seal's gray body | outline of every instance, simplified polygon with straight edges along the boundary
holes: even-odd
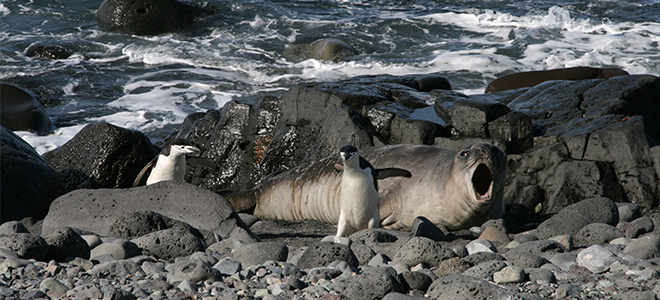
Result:
[[[379,181],[379,216],[382,227],[394,229],[410,228],[416,216],[424,216],[434,223],[452,229],[462,229],[481,224],[489,218],[501,218],[504,212],[503,195],[506,173],[506,157],[497,147],[483,143],[477,143],[459,151],[439,147],[422,145],[393,145],[368,148],[361,151],[362,156],[376,166],[389,166],[409,170],[413,178],[392,177]],[[341,201],[341,174],[335,171],[333,165],[339,161],[339,156],[335,155],[321,160],[306,163],[264,180],[251,190],[229,196],[230,200],[237,211],[248,211],[252,209],[257,217],[289,220],[313,219],[337,224],[339,218]]]

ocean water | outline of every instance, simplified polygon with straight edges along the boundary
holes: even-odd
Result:
[[[56,130],[47,136],[38,136],[29,132],[16,132],[42,154],[65,143],[88,123],[102,121],[144,132],[154,142],[160,142],[179,125],[188,114],[219,108],[230,100],[251,101],[265,95],[279,96],[300,82],[339,80],[361,75],[384,74],[396,75],[438,73],[448,78],[455,90],[469,94],[482,93],[488,82],[500,76],[515,72],[577,66],[620,67],[632,74],[660,74],[660,0],[630,1],[609,0],[591,1],[428,1],[381,0],[377,1],[230,1],[208,0],[220,13],[200,19],[192,28],[178,32],[153,36],[140,36],[108,31],[99,26],[95,13],[102,0],[0,0],[0,81],[15,83],[34,91],[44,104]],[[339,38],[354,46],[361,54],[350,60],[337,63],[313,60],[295,62],[287,60],[282,54],[287,45],[311,42],[324,37]],[[69,59],[53,60],[25,56],[25,50],[33,44],[53,44],[66,46],[76,51]]]

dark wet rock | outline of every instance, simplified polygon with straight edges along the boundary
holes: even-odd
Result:
[[[462,137],[485,137],[490,135],[488,123],[494,121],[498,118],[507,114],[511,111],[507,106],[499,102],[495,101],[483,99],[476,100],[476,99],[469,98],[464,100],[457,100],[453,102],[452,108],[449,112],[452,122],[453,128],[457,130]],[[505,137],[506,134],[505,130],[496,131]],[[500,123],[500,130],[503,125]]]
[[[508,153],[522,153],[533,148],[533,131],[531,118],[524,113],[512,111],[496,119],[488,124],[488,132],[491,137],[505,141],[508,143]]]
[[[582,228],[575,234],[574,239],[575,247],[587,247],[591,245],[602,244],[607,243],[614,239],[625,236],[620,230],[613,226],[607,224],[599,223],[592,223],[587,225]]]
[[[191,26],[196,19],[202,16],[213,12],[212,8],[202,6],[188,1],[166,0],[140,0],[136,1],[126,0],[106,0],[99,7],[96,14],[100,22],[111,29],[127,32],[140,35],[153,35],[180,30]]]
[[[75,52],[70,49],[64,46],[58,45],[42,44],[38,43],[29,46],[24,52],[25,56],[32,57],[38,57],[48,59],[54,59],[58,60],[61,59],[65,59],[71,56]]]
[[[537,236],[542,239],[564,234],[574,235],[583,227],[592,223],[602,223],[614,226],[618,223],[618,209],[615,203],[609,199],[601,197],[597,198],[586,199],[574,204],[567,206],[554,216],[540,224],[537,230]]]
[[[205,247],[202,240],[195,236],[187,232],[178,230],[166,229],[165,230],[157,231],[140,237],[133,240],[134,243],[148,253],[162,259],[172,261],[178,257],[187,256],[199,251],[204,251]]]
[[[604,162],[588,161],[567,161],[561,163],[554,169],[539,172],[539,178],[545,188],[547,198],[544,203],[542,212],[550,214],[557,213],[561,210],[569,205],[579,202],[584,199],[598,197],[605,197],[620,200],[623,198],[623,191],[616,177],[616,173],[612,169],[610,165]]]
[[[0,235],[0,247],[14,251],[22,258],[28,259],[32,258],[38,260],[43,260],[47,255],[49,247],[47,242],[39,235],[28,233],[14,233],[16,234],[4,235]]]
[[[258,243],[247,244],[237,248],[234,253],[233,258],[241,263],[244,267],[248,267],[262,264],[266,261],[278,261],[282,262],[287,260],[288,254],[288,248],[285,244],[277,242],[262,242]]]
[[[118,127],[104,122],[91,124],[86,126],[68,142],[56,149],[44,154],[44,159],[61,177],[68,191],[85,188],[122,188],[131,187],[138,174],[145,165],[151,161],[160,150],[153,145],[145,135],[139,132]]]
[[[86,241],[77,233],[73,229],[66,227],[59,228],[51,232],[44,237],[49,246],[48,253],[46,259],[50,260],[63,261],[67,258],[72,258],[79,257],[85,259],[90,259],[90,248]]]
[[[334,282],[334,288],[336,290],[350,299],[380,299],[390,292],[403,292],[403,288],[394,269],[387,267],[380,268],[369,268],[364,270],[363,273],[349,278],[340,278]]]
[[[258,240],[241,221],[229,203],[224,197],[209,191],[186,183],[168,181],[146,186],[127,189],[113,189],[79,190],[71,192],[57,199],[52,205],[49,213],[44,221],[43,232],[47,233],[55,228],[65,226],[83,229],[105,236],[109,235],[110,227],[117,218],[133,211],[154,211],[164,216],[187,223],[196,228],[210,231],[218,234],[223,238],[233,238],[246,239],[250,242]]]
[[[33,94],[15,85],[6,83],[0,83],[0,97],[2,100],[0,107],[0,125],[12,131],[32,131],[42,135],[47,134],[51,127],[51,121],[40,103]]]
[[[44,218],[52,201],[66,192],[65,188],[56,172],[47,165],[38,153],[26,142],[5,127],[0,126],[0,179],[1,185],[0,189],[1,207],[0,223],[12,220],[20,220],[26,217]]]
[[[302,269],[307,269],[317,267],[323,267],[333,262],[338,260],[347,262],[350,265],[358,268],[359,262],[353,251],[348,246],[341,244],[329,242],[321,242],[309,246],[302,255],[298,261],[298,267]]]
[[[338,62],[360,54],[351,45],[339,39],[333,38],[324,38],[315,41],[310,44],[296,44],[288,45],[283,54],[287,59],[295,61],[300,61],[308,59],[314,59],[318,60]]]
[[[469,276],[456,274],[451,276],[442,277],[433,282],[429,288],[427,294],[430,298],[440,300],[471,299],[524,299],[521,296],[509,290],[484,280],[479,279]]]

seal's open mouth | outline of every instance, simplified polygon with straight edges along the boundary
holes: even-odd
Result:
[[[493,180],[493,176],[491,171],[489,167],[484,164],[479,164],[475,170],[472,176],[472,181],[473,185],[476,195],[477,200],[488,200],[492,197],[490,191]]]

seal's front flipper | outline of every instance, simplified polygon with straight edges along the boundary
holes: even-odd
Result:
[[[214,161],[207,158],[195,157],[186,157],[186,162],[191,165],[202,166],[213,169],[213,170],[218,171],[219,169],[219,165],[215,162]]]
[[[382,179],[390,177],[405,177],[409,178],[413,175],[408,171],[403,169],[397,168],[386,168],[382,169],[376,169],[377,173],[377,179]]]
[[[133,184],[133,187],[138,186],[141,180],[144,176],[148,170],[150,170],[156,161],[156,159],[152,159],[139,173],[136,178]]]
[[[335,164],[334,163],[334,167],[337,172],[342,172],[344,170],[344,166],[341,164],[337,164],[339,163]]]

